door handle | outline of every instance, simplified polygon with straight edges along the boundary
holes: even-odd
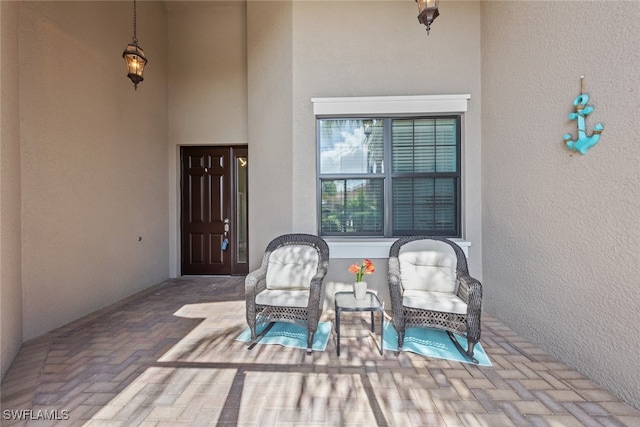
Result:
[[[224,237],[221,246],[221,250],[226,251],[228,246],[229,240],[228,241],[229,223],[229,219],[225,217],[224,222]]]

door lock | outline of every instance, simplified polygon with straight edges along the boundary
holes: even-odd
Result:
[[[228,246],[229,240],[228,241],[229,223],[229,219],[225,217],[224,222],[224,237],[221,246],[221,250],[226,251]]]

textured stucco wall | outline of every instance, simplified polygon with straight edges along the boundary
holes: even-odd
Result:
[[[1,92],[0,97],[0,268],[0,377],[3,377],[21,346],[23,333],[22,322],[23,308],[21,282],[21,237],[20,214],[21,210],[19,112],[18,64],[15,60],[18,55],[18,3],[2,1],[0,5],[0,32],[1,36],[0,69]]]
[[[181,2],[171,3],[168,8],[169,60],[170,89],[169,94],[169,133],[171,142],[176,144],[247,143],[247,92],[246,69],[246,5],[240,1],[235,4],[202,1],[183,7]]]
[[[128,2],[21,2],[19,15],[22,212],[22,272],[24,307],[24,339],[29,339],[168,278],[167,82],[166,31],[166,9],[161,2],[139,2],[137,36],[149,59],[144,80],[135,92],[127,76],[121,55],[132,34],[132,4]]]
[[[292,32],[292,4],[288,1],[252,1],[247,4],[247,32],[248,126],[249,160],[249,261],[252,269],[259,266],[267,243],[280,234],[292,232],[293,198],[292,189],[294,178],[292,165],[293,161],[292,137],[293,115],[292,107],[293,99]]]
[[[639,408],[640,372],[638,365],[640,306],[637,245],[640,241],[640,146],[639,115],[635,106],[640,96],[640,56],[640,2],[522,2],[482,2],[482,57],[483,261],[485,309],[540,346]],[[561,141],[565,133],[576,135],[576,123],[566,119],[580,90],[580,75],[585,75],[585,88],[596,111],[587,118],[587,131],[600,121],[606,126],[600,142],[585,155],[570,154]]]

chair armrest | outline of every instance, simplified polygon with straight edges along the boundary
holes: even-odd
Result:
[[[257,294],[266,288],[266,267],[263,267],[248,274],[245,279],[245,292],[246,314],[247,323],[252,329],[252,333],[255,333],[256,315],[256,306],[255,299]]]
[[[403,289],[401,284],[399,258],[391,255],[388,262],[388,277],[390,296],[393,315],[394,318],[401,319],[403,315],[403,305],[402,307]]]
[[[266,289],[266,276],[267,272],[266,268],[261,267],[261,268],[250,273],[246,276],[245,281],[245,294],[248,299],[250,296],[253,300],[257,294],[265,289]]]
[[[323,283],[324,278],[328,271],[329,262],[328,259],[328,254],[325,260],[321,259],[318,265],[316,274],[312,278],[310,283],[310,287],[313,292],[316,287],[319,293]]]
[[[319,304],[323,281],[327,271],[319,270],[317,274],[311,279],[310,284],[310,306],[312,300],[314,304]]]
[[[308,312],[308,327],[311,332],[316,332],[320,316],[322,312],[323,305],[322,292],[323,281],[328,271],[328,262],[321,262],[316,273],[310,282],[309,297],[307,308]]]
[[[479,341],[481,333],[481,322],[482,286],[479,281],[467,275],[458,276],[459,289],[458,290],[458,296],[467,303],[467,339],[471,342],[476,343]]]
[[[458,284],[458,289],[457,296],[467,304],[467,314],[470,315],[474,314],[479,315],[481,310],[482,296],[482,285],[478,280],[468,275],[464,275],[457,278]]]

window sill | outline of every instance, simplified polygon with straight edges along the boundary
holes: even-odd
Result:
[[[393,238],[389,239],[376,238],[368,239],[353,239],[325,238],[330,250],[330,258],[368,258],[373,259],[388,258],[390,246],[398,239]],[[471,243],[458,238],[452,238],[451,240],[460,246],[468,258],[468,249],[471,245]]]

